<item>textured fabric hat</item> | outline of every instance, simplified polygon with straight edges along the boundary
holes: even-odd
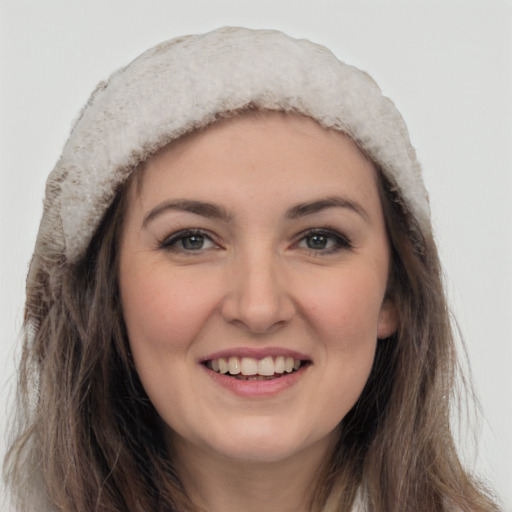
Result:
[[[399,191],[405,204],[424,233],[430,231],[430,217],[428,199],[421,176],[421,171],[403,119],[393,104],[366,73],[339,61],[328,49],[305,40],[293,39],[277,31],[222,28],[203,35],[181,37],[160,44],[144,53],[98,86],[78,118],[56,166],[48,178],[43,216],[35,252],[42,251],[46,259],[63,254],[68,262],[74,262],[84,255],[92,237],[117,190],[138,165],[163,146],[184,134],[244,108],[266,109],[300,113],[314,119],[324,127],[336,129],[349,135],[378,166]]]

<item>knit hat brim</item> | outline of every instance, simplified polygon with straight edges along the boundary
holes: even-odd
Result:
[[[419,165],[403,119],[393,104],[366,73],[340,62],[328,49],[305,40],[296,40],[277,31],[222,28],[204,35],[182,37],[165,42],[147,51],[127,66],[114,73],[107,82],[100,83],[83,110],[74,127],[55,168],[48,178],[44,212],[37,243],[55,254],[64,254],[68,262],[74,262],[84,255],[93,235],[119,187],[140,164],[162,147],[186,133],[213,123],[218,119],[247,108],[293,112],[311,117],[324,127],[336,129],[349,135],[367,156],[373,160],[401,194],[404,203],[416,220],[422,232],[430,231],[430,216],[428,200]]]

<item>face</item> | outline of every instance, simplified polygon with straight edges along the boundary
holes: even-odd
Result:
[[[147,161],[140,183],[135,180],[131,186],[121,243],[119,279],[124,316],[135,365],[145,390],[167,428],[169,443],[202,454],[248,461],[277,461],[311,450],[325,449],[338,435],[337,426],[358,399],[370,373],[378,338],[388,337],[396,329],[396,314],[392,303],[385,298],[389,263],[389,249],[374,168],[350,139],[340,133],[325,130],[308,118],[275,113],[227,120],[172,144]]]

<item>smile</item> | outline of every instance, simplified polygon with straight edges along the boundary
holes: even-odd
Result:
[[[233,377],[239,380],[270,380],[282,377],[283,375],[293,373],[297,371],[302,367],[309,363],[309,361],[298,359],[288,356],[267,356],[260,359],[249,357],[240,357],[236,356],[226,357],[221,357],[208,360],[203,363],[208,369],[220,374]]]

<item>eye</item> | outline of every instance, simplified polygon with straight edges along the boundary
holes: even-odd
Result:
[[[188,229],[173,234],[165,239],[160,245],[160,248],[177,252],[196,252],[211,249],[216,249],[220,247],[215,243],[210,236],[199,230]]]
[[[305,233],[300,239],[296,246],[296,247],[322,254],[334,253],[342,250],[351,248],[352,246],[348,238],[336,232],[330,230],[312,229]]]

